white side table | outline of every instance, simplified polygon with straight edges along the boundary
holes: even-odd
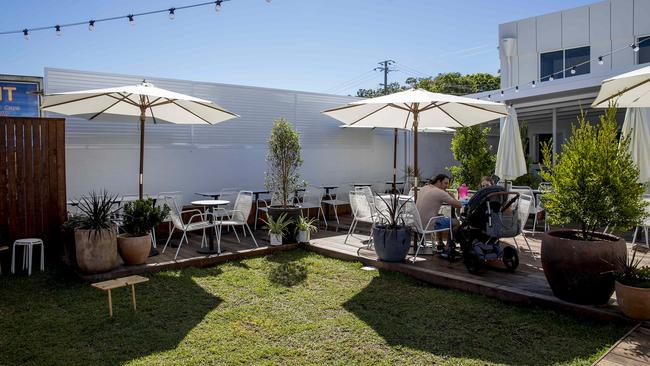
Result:
[[[44,245],[42,240],[37,238],[29,238],[25,239],[20,239],[15,241],[13,245],[12,252],[11,272],[15,274],[15,252],[17,246],[23,246],[23,270],[27,266],[28,271],[28,275],[31,276],[32,265],[33,249],[34,245],[41,245],[41,250],[40,267],[41,271],[44,271]]]

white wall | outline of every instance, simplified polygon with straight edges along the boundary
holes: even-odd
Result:
[[[509,69],[507,59],[501,53],[502,88],[514,87],[516,85],[524,85],[536,80],[539,84],[539,53],[590,45],[592,59],[620,48],[624,48],[636,41],[638,37],[650,35],[650,0],[610,0],[585,6],[502,24],[499,27],[499,39],[513,38],[517,40],[514,54],[511,58],[511,68]],[[600,65],[594,60],[591,65],[591,74],[608,73],[613,69],[626,69],[636,64],[635,53],[629,47],[604,58],[604,65]],[[580,75],[572,78],[582,78],[588,75]]]
[[[228,187],[238,187],[250,189],[262,188],[264,180],[266,144],[274,119],[283,116],[293,123],[301,134],[304,164],[301,170],[301,176],[313,185],[334,184],[349,181],[384,181],[392,176],[392,130],[342,129],[337,121],[321,114],[323,110],[349,102],[352,97],[232,85],[145,77],[148,81],[160,87],[210,100],[242,117],[215,125],[179,125],[147,122],[145,138],[144,188],[147,193],[179,190],[184,192],[186,202],[196,198],[193,192],[218,190]],[[69,198],[76,197],[94,189],[105,188],[114,193],[124,194],[137,193],[139,161],[139,125],[135,120],[89,121],[72,118],[66,118],[66,166],[67,194]],[[46,68],[44,81],[45,91],[49,93],[135,84],[141,81],[143,77]],[[420,169],[425,178],[453,164],[450,148],[451,134],[420,134]],[[404,139],[400,136],[398,150],[398,167],[402,168],[404,160]]]

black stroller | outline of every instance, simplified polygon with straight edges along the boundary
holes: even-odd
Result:
[[[456,236],[457,241],[460,245],[464,262],[469,272],[475,274],[481,272],[487,262],[494,261],[502,261],[508,271],[514,271],[519,265],[518,251],[515,246],[501,244],[499,238],[514,237],[520,234],[520,221],[518,213],[518,204],[519,194],[514,192],[506,192],[503,187],[492,186],[480,190],[471,198],[461,216],[461,225]]]

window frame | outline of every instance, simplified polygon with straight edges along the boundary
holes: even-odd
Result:
[[[589,51],[588,59],[591,60],[591,44],[586,44],[582,45],[568,48],[562,48],[540,52],[538,54],[538,79],[540,83],[551,81],[547,79],[542,81],[541,68],[541,58],[543,54],[553,53],[560,51],[562,52],[562,79],[566,79],[568,77],[574,77],[582,75],[586,75],[591,74],[591,66],[589,63],[589,72],[582,74],[571,75],[567,76],[566,73],[566,50],[571,50],[588,47]],[[646,36],[641,36],[638,38],[642,38]],[[555,77],[554,80],[558,80]],[[645,42],[650,42],[649,40]],[[556,75],[560,72],[556,73]]]
[[[636,64],[639,65],[650,63],[650,60],[646,61],[648,62],[641,63],[640,60],[640,52],[636,52],[635,59]],[[646,34],[648,35],[641,35],[637,37],[636,38],[636,44],[639,45],[639,42],[644,38],[650,38],[650,34]],[[643,45],[647,47],[650,47],[650,40],[646,41],[645,41]]]

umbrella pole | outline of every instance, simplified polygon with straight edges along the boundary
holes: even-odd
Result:
[[[397,147],[398,131],[396,127],[394,130],[394,135],[393,166],[393,178],[392,189],[392,193],[395,194],[397,193],[396,184],[396,180],[397,160],[397,155],[396,151]]]
[[[143,173],[144,151],[144,144],[145,122],[145,108],[141,106],[140,125],[140,156],[139,179],[139,199],[142,200],[143,198]]]
[[[413,116],[414,122],[413,120],[414,146],[414,176],[415,174],[414,181],[414,201],[417,202],[418,192],[418,184],[419,184],[418,180],[419,175],[418,160],[418,123],[419,113],[418,109],[419,107],[417,102],[413,112]]]

